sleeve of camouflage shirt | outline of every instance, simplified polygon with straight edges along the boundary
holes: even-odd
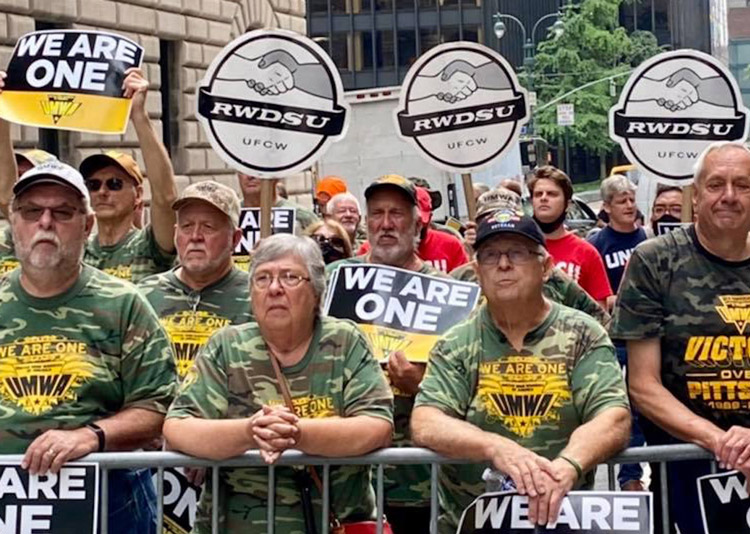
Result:
[[[611,319],[608,313],[577,283],[561,271],[557,270],[562,280],[561,284],[564,289],[562,291],[562,299],[560,302],[565,305],[584,312],[597,320],[603,326],[607,327]]]
[[[580,341],[583,345],[582,353],[571,373],[571,387],[573,395],[573,401],[583,422],[588,422],[605,409],[617,406],[629,409],[629,405],[626,388],[621,370],[615,354],[614,348],[603,327],[591,319],[587,319],[588,328],[581,328]]]
[[[176,258],[176,254],[162,250],[157,242],[151,225],[148,225],[142,230],[144,238],[147,244],[149,256],[152,258],[157,267],[161,268],[165,271],[170,269],[173,265]]]
[[[345,364],[344,403],[345,415],[349,417],[364,415],[386,420],[393,425],[393,395],[384,374],[374,356],[370,347],[361,331],[352,323],[354,338],[347,355]]]
[[[655,268],[657,264],[651,247],[652,243],[648,242],[635,249],[628,262],[621,284],[610,330],[612,338],[625,340],[654,338],[663,336],[664,309],[661,282],[662,278],[667,275],[666,265],[661,273]]]
[[[467,357],[470,352],[468,342],[464,344],[457,343],[456,326],[437,341],[430,353],[425,374],[420,386],[415,402],[415,407],[423,405],[436,407],[451,417],[463,419],[468,411],[474,389],[474,369]],[[462,350],[458,345],[463,345]]]
[[[222,340],[227,330],[223,329],[212,336],[200,350],[192,367],[183,381],[167,416],[169,418],[180,418],[193,417],[207,419],[219,419],[224,418],[228,408],[228,390],[226,368],[226,362]]]
[[[127,321],[127,326],[122,343],[122,362],[120,371],[123,384],[124,408],[140,408],[162,413],[166,412],[175,394],[177,379],[174,360],[170,342],[155,313],[143,296],[136,292]]]

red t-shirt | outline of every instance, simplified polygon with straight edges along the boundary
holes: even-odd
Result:
[[[420,243],[417,254],[421,259],[436,269],[442,272],[449,273],[454,269],[468,263],[469,258],[460,240],[454,236],[445,232],[429,228],[424,239]],[[357,252],[357,256],[365,254],[370,250],[369,242],[365,241]]]
[[[547,248],[557,267],[574,279],[591,297],[598,301],[602,301],[613,294],[601,256],[593,245],[572,233],[568,233],[564,237],[557,239],[546,238]]]

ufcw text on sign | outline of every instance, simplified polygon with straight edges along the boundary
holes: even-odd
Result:
[[[0,116],[10,121],[32,126],[114,134],[124,133],[129,115],[131,100],[123,97],[122,86],[127,68],[140,66],[144,49],[131,40],[114,34],[101,32],[53,30],[29,33],[21,37],[17,43],[8,66],[4,92],[0,95]]]
[[[379,359],[386,360],[391,352],[401,350],[410,361],[426,362],[430,351],[439,337],[451,327],[468,317],[478,301],[480,290],[476,284],[422,274],[397,268],[366,264],[343,264],[333,273],[326,302],[325,313],[331,316],[351,320],[358,324],[369,338]]]

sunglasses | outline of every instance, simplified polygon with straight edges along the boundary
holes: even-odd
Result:
[[[31,222],[35,222],[41,219],[44,213],[49,210],[53,219],[57,222],[66,222],[72,220],[76,213],[82,211],[74,207],[62,206],[53,208],[30,205],[25,206],[19,206],[16,210],[21,216],[24,221]]]
[[[320,235],[312,235],[313,239],[320,245],[328,243],[333,247],[340,250],[345,250],[345,244],[343,239],[338,237],[327,238],[327,237]]]
[[[115,177],[109,178],[104,181],[100,179],[86,179],[85,182],[87,189],[91,192],[96,192],[100,190],[102,186],[102,184],[106,184],[107,189],[110,191],[119,191],[123,189],[124,185],[124,180],[120,178]]]

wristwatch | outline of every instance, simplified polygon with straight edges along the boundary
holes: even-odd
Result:
[[[85,426],[93,431],[96,435],[98,439],[99,448],[98,446],[98,452],[103,452],[105,449],[106,441],[106,437],[104,432],[101,427],[94,423],[89,423]]]

